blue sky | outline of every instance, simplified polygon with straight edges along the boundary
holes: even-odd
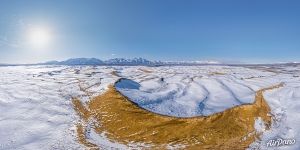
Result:
[[[255,63],[257,62],[300,61],[300,1],[283,0],[279,1],[275,0],[163,0],[96,0],[78,1],[74,0],[24,1],[0,0],[0,63],[24,63],[41,62],[51,60],[61,60],[73,57],[94,57],[102,59],[107,59],[117,57],[142,57],[152,60],[213,60],[238,61]],[[51,42],[45,47],[38,49],[28,46],[26,36],[28,28],[33,26],[47,28],[51,33]]]

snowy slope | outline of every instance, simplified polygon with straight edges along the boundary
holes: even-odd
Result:
[[[300,112],[300,71],[300,67],[296,66],[262,67],[258,69],[251,69],[243,67],[217,66],[164,66],[160,67],[128,66],[101,66],[97,67],[87,66],[12,66],[8,67],[0,67],[0,149],[85,149],[76,141],[75,126],[79,119],[75,112],[71,101],[72,97],[77,97],[83,102],[89,101],[93,97],[106,91],[110,85],[119,80],[116,87],[120,92],[142,107],[153,112],[166,115],[182,117],[202,116],[224,111],[229,108],[254,101],[254,95],[257,90],[283,82],[285,83],[284,87],[268,91],[264,95],[271,108],[273,117],[276,118],[269,131],[262,130],[262,141],[258,141],[252,144],[253,148],[267,149],[265,143],[270,139],[279,138],[295,138],[298,142],[300,138],[299,116]],[[97,135],[91,130],[90,141],[102,147],[118,147],[125,148],[126,146],[115,143],[107,139],[105,135]],[[299,149],[299,142],[292,146],[285,146],[277,149]]]
[[[0,67],[0,126],[0,149],[84,149],[76,140],[74,126],[78,118],[74,111],[71,101],[71,97],[80,97],[84,100],[88,100],[87,96],[79,87],[79,82],[84,87],[89,87],[90,92],[98,93],[106,89],[109,84],[105,84],[115,82],[110,76],[105,76],[112,70],[103,68],[75,67],[61,67],[43,66],[41,67]],[[103,84],[96,84],[103,81]],[[100,81],[101,78],[107,78],[102,80]]]
[[[268,91],[264,94],[265,98],[271,109],[271,114],[273,118],[273,122],[270,130],[263,133],[262,137],[262,141],[258,141],[252,144],[252,148],[267,149],[277,149],[292,150],[296,150],[300,149],[300,142],[299,144],[300,138],[300,76],[299,78],[300,72],[299,67],[288,67],[286,66],[282,68],[275,68],[283,72],[275,78],[277,78],[285,83],[284,87]],[[296,143],[292,145],[278,147],[267,147],[267,142],[271,140],[276,140],[278,139],[292,139],[296,140]]]
[[[174,67],[163,67],[151,68],[153,73],[145,73],[141,70],[134,70],[131,68],[123,68],[120,71],[121,76],[129,79],[120,80],[116,85],[117,90],[145,109],[161,114],[172,116],[182,117],[205,116],[213,114],[217,112],[221,112],[229,108],[243,104],[254,102],[255,91],[275,84],[281,81],[274,79],[265,80],[264,77],[270,77],[274,75],[273,73],[259,71],[253,72],[253,70],[237,67],[210,66],[184,67],[172,66]]]

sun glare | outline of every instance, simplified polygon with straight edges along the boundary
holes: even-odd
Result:
[[[34,48],[46,48],[48,46],[51,39],[51,34],[49,30],[45,28],[38,27],[36,28],[31,28],[29,31],[28,36],[29,44]]]

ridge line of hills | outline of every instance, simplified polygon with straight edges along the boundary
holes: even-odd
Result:
[[[63,61],[50,61],[43,63],[39,63],[39,65],[144,65],[148,66],[163,65],[190,65],[209,64],[222,64],[221,62],[215,61],[152,61],[142,58],[135,58],[131,59],[121,58],[116,58],[105,60],[104,61],[96,58],[73,58]]]
[[[173,66],[171,65],[176,66],[176,65],[181,66],[202,65],[220,65],[245,66],[266,65],[271,65],[269,66],[276,65],[300,65],[300,63],[298,62],[291,62],[273,63],[259,64],[261,63],[254,64],[227,62],[223,62],[210,60],[196,61],[152,61],[142,58],[134,58],[130,59],[122,58],[115,58],[106,60],[102,60],[95,58],[71,58],[63,61],[50,61],[41,63],[25,64],[1,64],[0,62],[0,66],[18,66],[23,65],[27,66],[32,65],[80,65],[104,65],[135,66],[168,66],[166,65]]]

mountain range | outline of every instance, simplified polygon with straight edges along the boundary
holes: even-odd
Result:
[[[121,58],[115,58],[103,61],[99,59],[95,58],[72,58],[67,60],[61,61],[49,61],[44,63],[40,63],[37,65],[142,65],[149,66],[168,65],[194,65],[213,64],[222,64],[221,62],[215,61],[152,61],[142,58],[135,58],[131,59]]]

